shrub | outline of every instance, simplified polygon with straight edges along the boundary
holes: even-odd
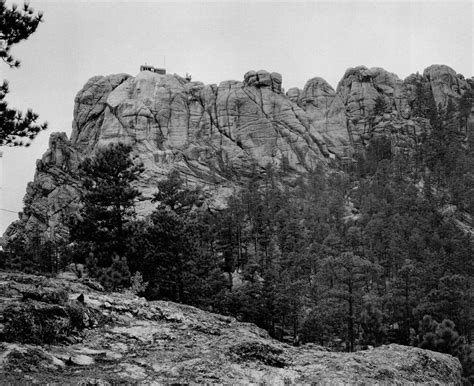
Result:
[[[67,291],[61,289],[28,291],[23,293],[25,302],[12,304],[6,307],[3,313],[5,324],[2,340],[13,342],[40,344],[45,343],[49,344],[64,341],[66,337],[70,336],[91,325],[95,317],[89,315],[88,311],[83,305],[76,302],[67,302],[68,296]]]
[[[54,304],[63,305],[67,303],[69,299],[69,295],[67,291],[63,289],[53,289],[46,288],[46,289],[22,290],[23,300],[30,299],[47,303]]]
[[[111,290],[115,290],[129,287],[130,281],[131,276],[126,258],[115,255],[111,266],[106,268],[101,268],[100,271],[99,278],[101,283],[106,289]]]
[[[4,311],[5,326],[4,335],[4,340],[14,342],[40,344],[43,343],[53,343],[69,335],[71,328],[70,329],[69,316],[64,307],[57,305],[45,304],[40,306],[29,303],[23,304],[14,304],[7,307]]]
[[[457,357],[461,363],[463,380],[464,384],[473,384],[474,380],[474,352],[472,347],[464,342],[463,338],[455,330],[455,325],[451,320],[445,319],[439,323],[432,319],[430,315],[425,315],[419,324],[419,347],[430,350],[449,354]]]
[[[233,354],[237,355],[241,360],[248,361],[258,361],[273,367],[279,367],[281,368],[287,365],[285,358],[281,356],[283,350],[277,347],[262,343],[258,342],[244,342],[231,348],[230,351]]]
[[[130,281],[131,285],[130,288],[131,292],[137,295],[144,292],[148,286],[149,282],[144,282],[141,272],[138,271],[131,277]]]

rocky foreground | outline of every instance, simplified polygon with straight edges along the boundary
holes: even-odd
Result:
[[[163,301],[149,302],[131,293],[105,293],[98,284],[86,279],[78,279],[71,273],[53,279],[40,276],[0,272],[0,383],[37,382],[52,382],[74,384],[113,384],[119,382],[162,383],[247,383],[265,382],[269,384],[308,383],[362,383],[405,384],[409,382],[436,384],[461,384],[461,367],[459,361],[451,356],[430,351],[397,345],[383,346],[372,350],[353,353],[330,352],[314,345],[293,347],[270,338],[266,332],[252,324],[239,322],[234,318],[214,314],[189,306]]]

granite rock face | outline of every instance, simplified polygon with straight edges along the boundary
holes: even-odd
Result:
[[[120,75],[92,78],[78,94],[76,98],[73,129],[71,141],[82,154],[89,154],[99,147],[112,143],[123,142],[131,145],[145,167],[145,172],[137,186],[148,199],[156,189],[156,182],[173,169],[179,170],[189,183],[205,186],[209,197],[216,199],[216,206],[223,205],[222,197],[227,197],[237,181],[246,176],[252,170],[264,169],[268,164],[278,168],[283,162],[296,174],[305,173],[326,160],[328,153],[324,140],[308,119],[303,110],[289,100],[281,91],[282,75],[261,70],[246,72],[243,82],[226,81],[216,85],[205,85],[200,82],[192,82],[177,75],[162,75],[146,71],[141,72],[135,77]],[[150,211],[150,203],[146,199],[140,203],[139,211],[146,213]]]
[[[260,171],[271,165],[277,168],[284,163],[295,176],[304,174],[325,161],[329,154],[323,138],[311,123],[304,111],[282,93],[282,78],[280,74],[262,70],[246,72],[243,82],[226,81],[216,85],[205,85],[200,82],[192,82],[177,75],[163,75],[143,70],[135,78],[125,74],[92,77],[75,98],[73,129],[70,142],[64,135],[54,133],[51,138],[50,148],[38,163],[34,181],[29,184],[25,198],[25,209],[21,219],[10,226],[5,235],[4,242],[14,239],[24,229],[28,234],[36,228],[47,238],[61,227],[61,219],[77,210],[78,196],[76,170],[80,161],[101,147],[120,142],[133,146],[134,157],[145,166],[145,171],[136,185],[145,197],[137,205],[139,214],[147,214],[154,210],[150,200],[156,189],[156,183],[172,170],[177,169],[188,183],[202,186],[210,205],[218,208],[225,205],[225,200],[242,179],[252,171]]]
[[[54,279],[31,275],[0,272],[0,348],[0,378],[7,384],[28,383],[92,384],[104,385],[122,383],[205,383],[234,384],[263,383],[275,385],[292,384],[376,384],[401,385],[414,383],[433,384],[461,384],[461,365],[457,359],[449,355],[421,349],[393,344],[366,351],[352,353],[334,352],[312,344],[294,347],[270,338],[267,332],[252,324],[239,322],[234,318],[211,313],[190,306],[162,301],[149,302],[130,293],[108,293],[96,290],[88,279],[77,279],[73,273],[64,273]],[[22,320],[25,311],[34,310],[28,314],[42,317],[29,319],[30,332],[13,320]],[[53,329],[60,340],[51,342],[51,336],[45,333]],[[48,339],[48,344],[41,344],[41,339]]]
[[[350,160],[356,150],[363,150],[372,136],[381,135],[390,137],[395,148],[410,149],[429,128],[429,122],[425,118],[413,117],[412,109],[416,84],[420,82],[432,92],[436,103],[445,107],[449,98],[456,102],[465,91],[474,87],[474,81],[463,77],[447,66],[433,64],[421,74],[412,74],[403,81],[394,74],[380,68],[357,67],[348,69],[335,90],[324,79],[317,77],[308,80],[303,89],[291,88],[284,94],[281,74],[262,70],[246,72],[243,81],[229,81],[208,85],[174,75],[163,75],[144,70],[134,77],[124,74],[92,77],[75,98],[73,129],[70,143],[64,135],[53,134],[49,149],[38,165],[34,181],[27,189],[23,217],[8,229],[5,240],[11,239],[19,229],[37,226],[46,231],[59,224],[60,217],[77,209],[77,182],[73,174],[80,160],[107,144],[122,142],[132,145],[134,155],[146,168],[137,185],[145,198],[138,203],[138,213],[145,214],[152,212],[151,198],[156,189],[156,183],[173,169],[177,169],[188,183],[202,186],[210,206],[218,208],[224,206],[228,196],[251,171],[263,171],[269,164],[278,169],[283,164],[291,176],[303,175],[318,165],[328,166],[333,160]],[[384,110],[375,110],[376,100],[383,100]],[[469,122],[474,122],[474,113]]]
[[[398,76],[381,68],[369,68],[362,66],[348,69],[339,83],[335,92],[322,78],[314,78],[308,81],[303,90],[289,89],[287,93],[288,98],[299,105],[307,114],[313,127],[323,136],[328,149],[339,157],[351,156],[355,149],[362,149],[374,135],[386,135],[393,138],[395,143],[415,143],[416,137],[429,130],[429,123],[425,120],[413,117],[412,107],[415,96],[415,83],[420,82],[433,93],[436,105],[445,108],[450,97],[455,104],[464,92],[472,87],[472,83],[446,65],[432,65],[425,70],[423,75],[413,74],[402,81]],[[384,100],[385,111],[374,111],[377,98]]]
[[[88,80],[82,89],[78,93],[75,99],[73,129],[71,137],[71,141],[81,150],[90,148],[90,144],[96,140],[95,136],[99,133],[104,117],[104,112],[107,107],[107,99],[110,93],[118,86],[130,77],[131,75],[121,74],[106,76],[96,76]]]
[[[424,80],[429,82],[437,106],[439,104],[446,106],[449,97],[455,100],[470,87],[471,87],[466,79],[462,75],[458,74],[452,69],[445,65],[432,65],[424,70],[423,75]]]
[[[24,200],[24,210],[21,214],[20,219],[10,224],[3,237],[3,242],[11,242],[23,235],[42,234],[45,241],[58,242],[67,238],[68,232],[65,222],[71,214],[77,213],[80,207],[80,193],[81,183],[76,174],[78,164],[81,156],[77,150],[66,137],[65,133],[54,133],[50,136],[49,148],[40,160],[37,160],[34,181],[28,183]]]
[[[333,153],[337,155],[342,155],[347,147],[351,146],[347,129],[347,119],[344,105],[342,99],[324,79],[317,77],[307,81],[303,90],[293,88],[288,90],[287,94],[290,99],[301,107],[305,112],[311,124],[322,137],[328,149]]]
[[[291,103],[281,92],[281,75],[260,70],[246,73],[243,82],[227,81],[218,85],[205,85],[200,82],[191,82],[176,75],[161,75],[146,71],[140,73],[135,77],[113,76],[102,78],[92,78],[76,98],[74,126],[71,141],[82,151],[90,151],[100,146],[115,142],[123,142],[133,145],[151,172],[159,172],[168,164],[172,164],[193,179],[227,178],[246,171],[253,163],[263,168],[268,164],[279,165],[284,157],[296,172],[308,171],[324,158],[327,152],[324,145],[302,111]]]
[[[282,76],[262,70],[246,72],[243,82],[226,81],[216,85],[205,85],[200,82],[191,82],[176,75],[162,75],[145,71],[134,77],[122,74],[91,78],[76,97],[73,130],[71,141],[82,153],[91,152],[98,147],[113,142],[127,142],[136,149],[146,167],[147,173],[142,187],[176,167],[192,182],[208,185],[216,183],[232,186],[229,181],[238,179],[254,166],[264,168],[269,164],[278,167],[284,162],[296,173],[304,173],[330,158],[338,158],[352,154],[355,148],[363,148],[374,134],[417,136],[427,129],[427,121],[413,119],[411,108],[414,97],[414,79],[430,86],[437,104],[446,105],[448,97],[456,101],[471,85],[447,65],[432,65],[424,71],[423,76],[413,75],[403,81],[394,74],[380,68],[357,67],[348,69],[335,90],[323,78],[311,78],[302,89],[290,88],[285,96],[282,92]],[[386,107],[382,113],[373,111],[377,98],[382,98]]]
[[[378,97],[383,97],[387,105],[386,113],[394,113],[398,117],[408,118],[410,115],[407,98],[403,91],[403,83],[396,75],[379,68],[368,69],[362,66],[347,70],[343,78],[338,85],[337,92],[340,97],[345,108],[345,112],[347,120],[347,129],[353,146],[362,144],[370,139],[372,131],[374,127],[373,123],[375,102]]]

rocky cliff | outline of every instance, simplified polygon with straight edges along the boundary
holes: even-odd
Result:
[[[9,228],[5,236],[6,241],[18,234],[19,230],[38,227],[48,236],[59,223],[59,217],[76,211],[77,183],[73,173],[79,161],[100,147],[111,143],[124,142],[133,146],[135,156],[145,165],[145,173],[137,184],[145,198],[138,205],[140,213],[151,212],[149,199],[155,190],[156,182],[173,169],[179,170],[189,183],[202,185],[213,206],[224,205],[226,197],[251,170],[264,170],[269,164],[278,167],[284,165],[294,176],[304,174],[318,165],[351,159],[355,149],[362,149],[375,134],[389,135],[396,147],[411,147],[429,127],[428,120],[412,116],[417,84],[421,84],[432,94],[436,103],[445,106],[449,98],[456,102],[474,83],[446,66],[434,65],[425,70],[423,75],[413,74],[403,81],[395,75],[380,68],[357,67],[348,69],[335,90],[322,78],[311,78],[303,89],[291,88],[283,94],[281,75],[264,71],[248,71],[242,81],[226,81],[216,85],[206,85],[174,75],[163,75],[144,70],[134,77],[124,74],[92,77],[76,96],[72,136],[69,141],[65,135],[56,133],[51,136],[50,148],[38,164],[34,181],[28,186],[22,219]],[[376,109],[377,98],[383,101],[383,109]]]
[[[227,81],[218,85],[205,85],[200,82],[191,82],[176,75],[164,75],[143,71],[135,77],[116,75],[91,79],[76,97],[75,116],[71,141],[82,153],[89,153],[97,147],[110,143],[123,142],[132,145],[140,157],[147,170],[144,187],[164,174],[171,168],[176,168],[192,182],[223,183],[246,174],[253,165],[264,168],[267,164],[280,165],[284,159],[295,172],[304,172],[309,170],[328,155],[328,151],[319,133],[310,123],[302,110],[281,93],[281,78],[279,74],[263,71],[246,73],[243,82]]]
[[[231,384],[266,383],[274,385],[293,384],[404,384],[411,383],[461,385],[461,366],[457,359],[449,355],[405,346],[391,345],[354,353],[331,352],[314,345],[295,347],[271,339],[265,331],[251,324],[240,322],[233,318],[206,312],[190,306],[161,301],[149,302],[130,293],[104,293],[98,284],[87,279],[78,279],[72,272],[53,279],[38,276],[0,272],[0,383],[12,384],[27,383],[93,384],[102,385],[125,383],[208,383]]]
[[[328,148],[338,156],[350,155],[356,147],[362,147],[378,132],[394,137],[404,136],[408,140],[422,134],[427,128],[427,121],[413,116],[413,105],[415,97],[415,87],[418,82],[432,92],[436,105],[446,106],[449,98],[455,103],[465,91],[474,87],[473,79],[466,79],[446,65],[432,65],[425,70],[423,75],[412,74],[403,81],[396,75],[381,68],[367,68],[363,66],[348,69],[335,90],[324,79],[318,78],[309,79],[303,90],[295,88],[289,89],[287,95],[304,110],[311,123],[323,137]],[[385,103],[384,111],[375,111],[376,98],[382,98]]]

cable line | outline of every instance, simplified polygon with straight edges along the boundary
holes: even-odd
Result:
[[[19,211],[14,211],[6,209],[0,208],[1,211],[3,211],[17,214],[18,212]]]

